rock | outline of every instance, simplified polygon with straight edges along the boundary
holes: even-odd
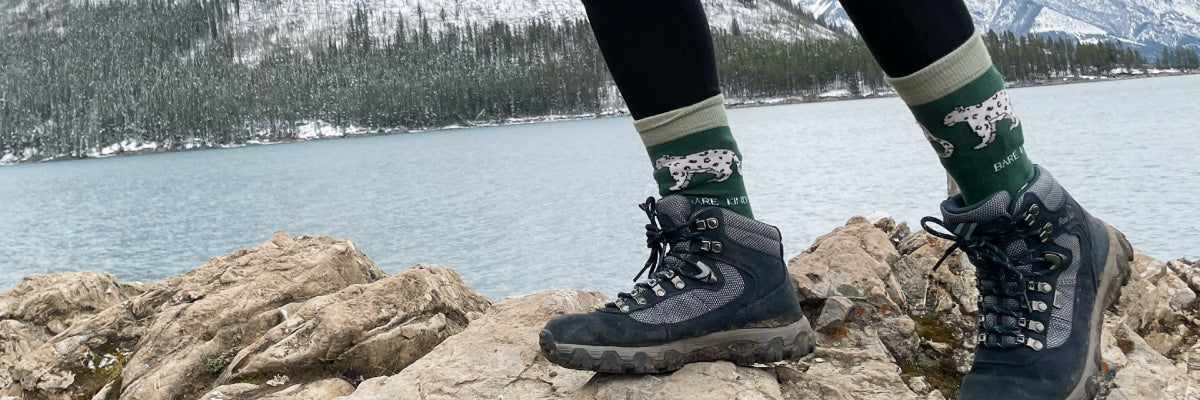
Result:
[[[1119,326],[1114,335],[1118,346],[1122,348],[1128,361],[1116,373],[1111,382],[1112,388],[1108,398],[1147,399],[1188,399],[1194,383],[1187,378],[1186,368],[1178,367],[1169,359],[1155,351],[1129,326]]]
[[[882,343],[878,338],[866,337],[851,345],[832,347],[817,347],[813,355],[781,368],[788,373],[776,373],[782,376],[790,376],[782,384],[782,391],[786,399],[816,399],[839,400],[872,399],[890,400],[895,399],[918,399],[917,395],[911,391],[901,378],[901,371]]]
[[[217,387],[199,396],[197,400],[238,400],[252,396],[251,394],[260,390],[262,386],[249,383],[236,383],[238,384],[222,385]]]
[[[897,244],[904,238],[910,235],[911,233],[910,229],[906,222],[900,222],[895,228],[888,232],[888,238],[893,244]]]
[[[919,395],[925,395],[929,393],[931,388],[929,386],[926,382],[924,376],[917,376],[909,379],[907,383],[911,390],[915,393]]]
[[[789,261],[788,269],[797,288],[797,293],[802,302],[840,296],[855,299],[863,299],[873,306],[896,310],[904,303],[904,297],[892,275],[889,263],[900,257],[887,235],[860,216],[856,216],[848,221],[845,226],[837,228],[832,232],[817,238],[809,248]]]
[[[908,299],[909,313],[949,312],[953,309],[962,314],[971,314],[977,312],[976,297],[978,293],[975,287],[974,268],[959,251],[947,257],[939,268],[934,271],[933,266],[941,259],[952,242],[935,237],[923,231],[918,231],[901,240],[897,247],[902,255],[894,264],[894,272]]]
[[[600,293],[572,290],[559,290],[506,298],[495,303],[483,316],[475,320],[462,332],[447,339],[426,355],[395,375],[370,379],[361,383],[353,394],[339,400],[448,399],[481,398],[528,399],[568,398],[591,378],[595,373],[565,369],[550,363],[540,353],[537,341],[540,330],[550,318],[566,313],[585,312],[599,308],[608,300]]]
[[[354,386],[344,380],[336,378],[330,378],[309,383],[291,386],[283,390],[259,398],[259,400],[329,400],[341,396],[347,395],[354,392]]]
[[[760,399],[783,399],[784,397],[776,377],[771,373],[763,369],[736,366],[729,362],[691,363],[674,373],[655,375],[597,374],[574,398],[580,400],[610,400],[695,399],[699,400],[708,399],[718,400],[735,399],[743,400]]]
[[[0,293],[0,319],[10,319],[27,322],[44,327],[55,326],[50,329],[59,331],[142,292],[138,285],[124,284],[118,282],[115,276],[98,271],[85,271],[43,275],[24,276],[10,291]]]
[[[180,397],[190,398],[206,391],[230,356],[280,322],[279,309],[289,304],[336,292],[350,285],[374,282],[386,275],[348,241],[325,236],[303,236],[295,238],[285,247],[278,244],[286,234],[278,233],[273,241],[223,257],[215,258],[181,276],[161,280],[155,288],[111,307],[86,320],[76,323],[49,342],[22,357],[11,370],[24,389],[32,391],[61,386],[65,372],[73,372],[89,385],[70,386],[71,396],[90,397],[115,377],[107,374],[120,372],[122,399],[158,399]],[[116,358],[114,365],[105,369],[79,368],[88,358]]]
[[[1200,292],[1200,261],[1195,262],[1184,259],[1172,260],[1167,263],[1168,267],[1172,269],[1179,277],[1185,281],[1194,292]]]
[[[288,317],[242,350],[231,361],[217,382],[231,382],[247,376],[303,375],[326,370],[343,371],[354,376],[375,377],[399,371],[427,353],[446,338],[462,331],[470,321],[483,314],[490,304],[488,299],[472,292],[453,270],[439,265],[415,265],[389,278],[367,284],[352,285],[336,293],[312,298],[288,313]]]
[[[814,325],[814,329],[820,332],[828,334],[833,332],[841,328],[854,305],[853,301],[844,297],[837,296],[827,299],[823,307],[821,312]]]
[[[1138,251],[1131,265],[1131,276],[1128,283],[1122,287],[1121,297],[1117,306],[1119,312],[1124,318],[1123,323],[1143,333],[1148,332],[1159,327],[1162,321],[1172,317],[1174,313],[1170,305],[1171,296],[1162,289],[1154,279],[1161,276],[1161,270],[1166,267],[1161,262]]]
[[[557,367],[540,356],[536,334],[551,316],[597,308],[607,300],[599,293],[563,290],[506,298],[489,307],[487,299],[470,291],[450,268],[420,264],[389,278],[347,240],[277,233],[268,243],[212,260],[183,275],[143,285],[126,285],[103,273],[76,273],[30,277],[14,290],[0,294],[0,399],[187,399],[210,400],[300,399],[441,399],[474,398],[545,399],[737,398],[742,399],[956,399],[958,382],[971,366],[977,308],[973,266],[960,254],[951,254],[937,270],[932,269],[951,243],[879,215],[873,223],[859,216],[820,238],[787,265],[805,310],[820,332],[816,353],[800,359],[747,368],[723,362],[691,364],[673,373],[650,375],[602,375]],[[1200,317],[1195,296],[1200,285],[1200,263],[1182,259],[1164,263],[1138,252],[1120,302],[1106,312],[1101,347],[1102,373],[1093,380],[1100,400],[1184,399],[1200,393],[1200,363]]]
[[[21,395],[21,389],[19,385],[14,385],[16,379],[10,374],[10,368],[16,364],[20,356],[28,353],[39,347],[51,338],[44,329],[40,329],[33,324],[10,319],[0,320],[0,396],[7,395]]]

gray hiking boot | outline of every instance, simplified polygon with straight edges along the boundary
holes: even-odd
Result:
[[[976,204],[964,205],[961,196],[953,197],[942,203],[943,221],[928,216],[921,224],[933,235],[956,241],[947,253],[961,248],[976,267],[977,286],[980,292],[977,343],[972,369],[963,379],[959,394],[961,400],[995,399],[1018,400],[1088,400],[1094,395],[1087,379],[1099,372],[1100,360],[1099,344],[1104,310],[1118,299],[1121,287],[1128,279],[1132,248],[1121,233],[1087,213],[1043,168],[1038,167],[1032,182],[1013,199],[1008,192],[999,192]],[[937,225],[952,233],[948,234],[931,229],[930,225]]]
[[[802,313],[783,259],[779,231],[775,228],[720,207],[693,208],[686,197],[672,194],[655,203],[652,198],[642,205],[652,223],[647,226],[648,243],[652,253],[643,271],[649,271],[648,279],[636,285],[631,292],[618,294],[615,301],[594,312],[560,316],[550,320],[540,334],[540,348],[548,360],[568,368],[617,373],[651,373],[675,370],[690,362],[729,360],[742,365],[771,362],[803,356],[813,350],[812,328]]]

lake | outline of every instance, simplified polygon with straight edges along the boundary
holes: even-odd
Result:
[[[655,191],[651,165],[628,117],[480,128],[0,167],[0,291],[8,288],[25,275],[100,268],[125,280],[152,280],[180,274],[212,258],[269,240],[276,229],[293,234],[327,234],[348,238],[390,274],[416,263],[439,263],[454,268],[473,289],[493,298],[555,288],[597,289],[610,296],[629,289],[647,254],[643,232],[645,214],[635,206]],[[1027,151],[1035,162],[1045,165],[1086,209],[1124,231],[1135,247],[1161,258],[1200,257],[1200,157],[1200,74],[1014,89],[1009,94],[1025,129]],[[728,116],[743,153],[747,186],[756,217],[781,228],[788,258],[806,249],[813,239],[844,223],[852,215],[884,211],[915,226],[922,216],[936,214],[946,188],[938,158],[898,97],[732,109]]]

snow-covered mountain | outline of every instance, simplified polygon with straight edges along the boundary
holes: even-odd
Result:
[[[985,30],[1011,31],[1019,35],[1031,33],[1055,36],[1064,35],[1086,41],[1117,39],[1133,45],[1154,56],[1162,46],[1180,46],[1200,47],[1200,0],[965,0],[978,28]],[[852,29],[849,19],[837,0],[792,0],[794,5],[825,20],[830,24]]]
[[[241,0],[240,11],[227,28],[234,33],[257,35],[272,42],[283,40],[293,41],[338,36],[343,32],[350,14],[360,7],[368,11],[372,34],[385,35],[395,31],[398,19],[402,17],[409,30],[415,28],[420,18],[424,17],[434,31],[448,25],[485,24],[497,21],[518,25],[537,19],[553,22],[586,17],[581,0]],[[831,38],[839,34],[813,22],[810,18],[784,0],[704,0],[710,24],[715,29],[729,30],[735,18],[742,32],[758,33],[784,40],[811,38]]]

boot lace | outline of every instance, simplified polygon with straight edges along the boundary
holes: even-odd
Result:
[[[682,265],[696,265],[687,255],[698,253],[692,248],[672,245],[691,241],[701,235],[698,231],[684,231],[690,224],[683,224],[670,228],[663,228],[659,222],[655,199],[651,197],[639,206],[647,215],[649,223],[645,225],[647,246],[651,251],[649,256],[643,267],[633,279],[636,283],[633,291],[617,293],[617,301],[606,304],[607,308],[616,308],[624,312],[629,312],[631,304],[646,305],[645,293],[652,293],[659,297],[663,297],[666,291],[660,286],[668,282],[677,289],[683,289],[686,285],[682,278],[687,278],[694,281],[715,282],[715,278],[700,268],[702,275],[690,274],[681,270]],[[647,280],[638,283],[643,274],[647,275]],[[671,263],[667,262],[667,258],[672,258],[680,262]]]
[[[979,304],[978,345],[985,348],[1006,349],[1028,346],[1040,351],[1042,343],[1023,334],[1022,329],[1028,326],[1029,314],[1033,311],[1027,289],[1032,279],[1048,274],[1049,270],[1038,272],[1024,272],[1018,267],[1020,263],[1009,256],[1007,252],[997,244],[1006,244],[1025,239],[1036,229],[1027,229],[1017,224],[1010,225],[1009,229],[980,230],[977,223],[961,224],[954,227],[935,217],[926,217],[921,220],[922,229],[934,236],[955,242],[946,251],[933,267],[935,271],[957,249],[961,249],[976,266],[976,286],[979,291]],[[1004,323],[1004,315],[1015,319],[1019,322],[1014,325]],[[992,296],[996,301],[983,301]],[[933,225],[939,228],[949,233],[933,229]],[[1030,254],[1035,253],[1037,249],[1030,249]],[[1013,341],[1005,341],[1007,336]]]

